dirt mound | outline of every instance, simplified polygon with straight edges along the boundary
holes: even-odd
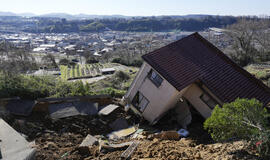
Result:
[[[105,136],[113,131],[112,130],[109,125],[118,118],[125,118],[130,125],[138,124],[131,114],[124,111],[122,107],[120,107],[108,116],[75,116],[54,120],[45,115],[36,113],[28,117],[13,117],[8,120],[9,124],[19,132],[25,134],[29,141],[35,141],[37,150],[36,157],[37,160],[50,159],[61,159],[76,160],[81,159],[94,160],[105,159],[110,160],[119,159],[125,148],[112,150],[104,152],[105,151],[100,150],[100,145],[90,147],[87,154],[79,152],[79,146],[88,134],[92,135],[100,141],[107,142],[111,144],[115,144],[137,140],[140,142],[130,159],[137,160],[141,159],[164,160],[189,159],[212,159],[259,159],[247,147],[248,145],[244,142],[239,141],[230,143],[214,143],[206,132],[202,128],[202,123],[193,123],[188,129],[190,132],[190,138],[182,138],[179,140],[162,140],[161,138],[157,138],[155,135],[164,129],[168,124],[163,125],[159,124],[158,127],[148,125],[141,122],[139,128],[143,129],[142,136],[138,139],[131,139],[131,137],[115,141],[108,140]],[[173,130],[174,126],[171,125],[167,130]]]
[[[248,152],[246,146],[248,145],[244,142],[240,141],[229,143],[222,143],[224,144],[219,143],[204,145],[203,144],[197,145],[193,140],[189,139],[182,138],[182,139],[178,141],[168,140],[161,140],[157,139],[151,140],[141,140],[139,145],[135,152],[132,155],[131,159],[134,160],[166,160],[189,159],[198,159],[211,160],[215,159],[218,160],[223,160],[248,159],[253,160],[259,158]],[[86,159],[96,159],[94,160],[103,159],[118,160],[123,151],[117,151],[104,154],[99,152],[97,147],[93,147],[91,150],[91,155]]]

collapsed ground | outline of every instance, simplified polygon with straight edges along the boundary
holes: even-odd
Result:
[[[139,145],[131,156],[131,159],[141,159],[145,158],[156,159],[237,159],[259,159],[255,154],[252,149],[248,148],[246,143],[241,141],[221,143],[214,143],[208,134],[203,129],[202,122],[202,118],[198,116],[194,116],[192,123],[187,129],[190,133],[189,137],[175,140],[175,137],[157,137],[158,133],[163,130],[176,130],[180,128],[174,121],[169,114],[159,121],[161,122],[154,126],[149,126],[147,122],[141,120],[130,112],[125,112],[123,108],[119,107],[109,115],[105,116],[101,116],[97,115],[93,116],[75,116],[58,119],[51,119],[48,115],[40,113],[33,113],[28,117],[9,116],[4,119],[19,132],[24,134],[27,138],[28,141],[35,141],[36,147],[37,148],[36,159],[90,159],[120,159],[120,155],[124,152],[126,148],[117,149],[108,151],[100,150],[100,145],[90,147],[88,153],[81,153],[78,148],[84,139],[89,134],[94,136],[101,141],[117,144],[125,142],[139,140]],[[131,138],[132,136],[117,140],[108,140],[107,135],[113,131],[109,126],[112,122],[119,118],[125,118],[130,126],[137,124],[139,124],[139,128],[144,130],[139,138]]]

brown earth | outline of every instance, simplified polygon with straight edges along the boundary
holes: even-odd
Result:
[[[105,136],[112,131],[109,124],[118,118],[125,117],[130,125],[136,124],[139,122],[133,116],[125,112],[122,108],[119,108],[108,116],[76,116],[55,120],[50,119],[47,115],[34,113],[29,117],[10,117],[7,119],[8,123],[18,131],[26,135],[29,141],[35,141],[37,150],[36,159],[39,160],[51,160],[62,159],[69,160],[86,159],[88,160],[93,159],[97,160],[101,159],[105,159],[109,160],[118,159],[125,149],[105,153],[99,150],[99,146],[94,146],[88,150],[90,150],[90,154],[80,153],[77,148],[87,135],[90,134],[101,140],[107,141],[111,143],[120,143],[135,140],[128,138],[113,142],[107,140]],[[172,127],[166,128],[169,124],[164,123],[164,124],[161,123],[156,126],[150,126],[141,122],[139,127],[144,129],[143,139],[136,139],[140,141],[140,143],[130,158],[136,160],[142,159],[149,160],[157,160],[196,159],[246,159],[260,159],[248,148],[246,143],[241,141],[228,143],[214,143],[206,132],[202,128],[202,123],[197,123],[193,122],[188,129],[191,133],[189,138],[183,138],[179,140],[162,140],[154,137],[154,133],[161,131],[161,129],[168,130],[173,129],[175,125],[170,125]],[[168,123],[173,123],[172,121],[166,121]]]
[[[247,147],[246,143],[240,141],[231,143],[220,143],[204,145],[203,144],[197,145],[193,140],[189,139],[182,138],[182,139],[178,141],[168,140],[160,140],[156,139],[152,140],[145,140],[141,141],[137,149],[133,154],[131,160],[138,160],[142,159],[147,160],[174,160],[181,159],[190,160],[199,159],[212,160],[214,159],[219,160],[224,159],[228,160],[241,159],[257,159],[259,158],[247,152]],[[105,154],[99,153],[97,147],[92,147],[92,155],[86,159],[104,159],[113,160],[120,159],[119,157],[123,151],[117,151]]]

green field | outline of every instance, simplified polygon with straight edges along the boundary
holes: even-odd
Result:
[[[65,80],[76,78],[94,77],[102,75],[101,74],[101,69],[104,68],[111,68],[116,66],[120,66],[119,64],[111,63],[98,63],[94,64],[89,64],[83,65],[79,64],[72,66],[68,66],[62,65],[60,66],[61,76],[62,79]]]
[[[245,67],[246,70],[252,74],[257,78],[261,80],[267,85],[270,87],[270,65],[266,65],[252,64],[253,65],[249,65]]]

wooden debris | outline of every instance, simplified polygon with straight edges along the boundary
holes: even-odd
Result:
[[[132,154],[135,150],[139,144],[139,141],[135,141],[121,154],[121,158],[123,158],[128,159]]]

